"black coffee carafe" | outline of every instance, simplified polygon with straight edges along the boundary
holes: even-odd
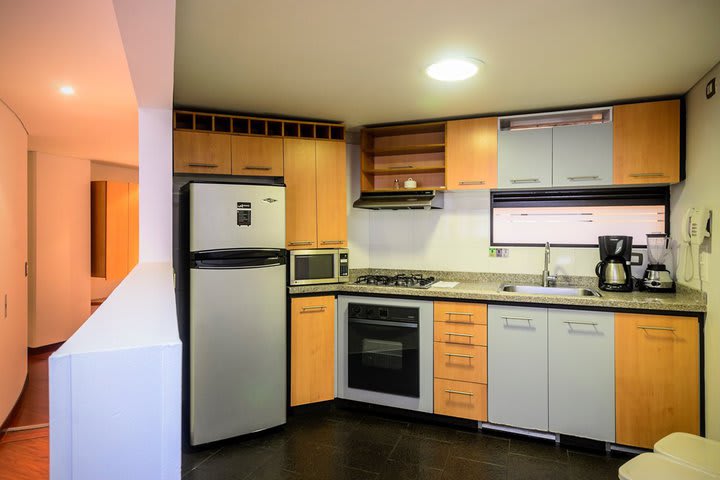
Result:
[[[601,261],[596,266],[596,274],[599,278],[598,282],[598,286],[601,290],[610,291],[628,292],[633,290],[633,281],[630,267],[632,250],[632,236],[599,236],[598,241]]]

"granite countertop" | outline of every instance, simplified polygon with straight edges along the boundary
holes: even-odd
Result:
[[[629,309],[701,313],[706,312],[707,294],[678,284],[677,293],[619,292],[608,292],[597,289],[597,277],[576,277],[562,276],[558,278],[557,286],[572,285],[592,288],[600,293],[602,297],[589,297],[511,293],[499,291],[501,284],[541,285],[541,275],[535,275],[432,271],[373,269],[353,269],[351,273],[350,283],[300,286],[288,287],[289,294],[328,293],[338,293],[351,294],[355,293],[426,298],[439,298],[550,305],[566,305],[618,309]],[[457,286],[450,288],[445,288],[434,286],[428,289],[421,289],[381,286],[357,285],[352,283],[357,277],[368,274],[395,275],[401,273],[421,273],[426,276],[433,276],[442,281],[459,282]]]

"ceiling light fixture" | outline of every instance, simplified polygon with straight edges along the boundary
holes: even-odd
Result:
[[[59,88],[60,93],[64,95],[70,96],[75,94],[75,90],[72,86],[68,85],[64,85]]]
[[[465,58],[454,58],[440,61],[432,64],[426,68],[426,74],[432,78],[441,81],[459,81],[467,79],[475,75],[479,69],[479,64],[484,63],[480,60]]]

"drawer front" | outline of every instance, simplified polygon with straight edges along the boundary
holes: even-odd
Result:
[[[464,345],[441,343],[434,343],[434,377],[439,378],[480,383],[487,383],[487,348],[482,346]]]
[[[479,421],[487,421],[487,386],[484,384],[472,383],[441,379],[434,379],[434,413],[444,415],[461,418],[471,419]]]
[[[472,324],[487,324],[487,304],[452,302],[434,302],[434,320],[437,322],[444,322]]]
[[[464,345],[472,345],[487,346],[487,325],[473,324],[467,324],[444,322],[434,322],[434,342],[443,342]]]

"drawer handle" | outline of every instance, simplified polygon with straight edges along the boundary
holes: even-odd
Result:
[[[289,244],[287,245],[293,246],[306,245],[310,245],[314,243],[311,241],[296,241],[294,242],[289,242]]]
[[[675,332],[676,329],[672,327],[651,326],[645,326],[641,325],[637,327],[638,329],[647,330],[651,330],[666,331]]]
[[[641,178],[646,177],[644,178],[663,177],[668,176],[661,172],[654,172],[652,173],[632,173],[629,175],[630,177]]]
[[[247,170],[255,170],[268,171],[272,170],[272,167],[262,166],[245,166],[244,169]]]
[[[513,184],[518,184],[535,183],[539,183],[541,179],[535,178],[526,178],[524,179],[512,179],[509,181]]]
[[[450,389],[445,389],[445,392],[449,394],[454,394],[466,396],[470,396],[471,397],[475,395],[471,392],[468,392]]]
[[[486,182],[483,180],[466,180],[462,181],[458,181],[459,185],[484,185]]]
[[[324,311],[326,308],[327,307],[323,305],[320,305],[316,306],[306,306],[302,307],[302,311],[304,312],[311,311]]]
[[[568,180],[573,181],[586,181],[599,180],[600,178],[599,176],[595,175],[591,176],[571,176],[567,177]]]
[[[506,320],[513,320],[526,321],[530,323],[533,320],[530,318],[520,317],[506,316],[502,316],[500,317]]]
[[[189,163],[188,166],[193,167],[215,168],[217,168],[220,166],[216,164],[204,163]]]
[[[446,356],[451,357],[457,357],[471,359],[476,357],[474,355],[466,354],[449,353],[445,353]]]
[[[446,315],[450,316],[453,315],[457,315],[473,317],[473,313],[467,312],[446,312]]]
[[[320,242],[323,244],[341,244],[345,242],[342,240],[325,240]]]
[[[453,336],[466,337],[471,338],[475,336],[472,334],[457,333],[451,332],[446,332],[445,334],[449,336]]]
[[[411,169],[415,167],[411,165],[405,165],[403,166],[391,166],[387,168],[389,169]]]
[[[599,324],[596,322],[592,322],[574,321],[564,321],[563,323],[570,325],[581,325],[596,326]]]

